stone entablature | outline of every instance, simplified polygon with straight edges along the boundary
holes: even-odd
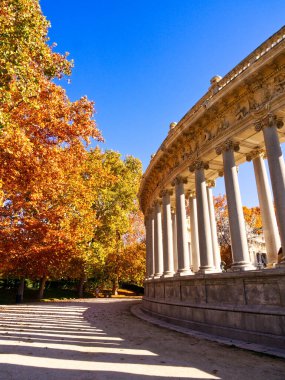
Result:
[[[174,179],[178,176],[189,178],[184,190],[195,191],[195,185],[194,172],[189,172],[189,168],[197,161],[208,162],[209,168],[205,173],[206,180],[213,180],[223,173],[223,159],[217,152],[228,140],[240,148],[235,154],[236,165],[244,162],[253,150],[264,149],[265,145],[261,129],[264,124],[275,123],[278,128],[280,142],[285,141],[283,118],[285,111],[285,26],[247,57],[223,78],[214,77],[211,86],[208,91],[177,124],[172,123],[168,135],[152,159],[143,177],[139,194],[141,206],[144,213],[150,208],[163,190],[173,188]]]

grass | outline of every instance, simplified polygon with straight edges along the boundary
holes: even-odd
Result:
[[[38,289],[32,288],[25,288],[24,295],[24,303],[29,302],[49,302],[61,300],[75,299],[79,298],[77,290],[55,288],[57,289],[50,288],[46,289],[44,293],[44,298],[39,301],[37,297],[38,293]],[[16,297],[17,289],[6,289],[0,288],[0,305],[8,305],[16,303]],[[112,294],[112,298],[124,298],[128,297],[133,298],[141,298],[141,295],[139,295],[135,292],[130,290],[123,289],[119,289],[118,295],[114,296]],[[84,293],[84,298],[94,298],[94,293]],[[98,297],[102,298],[105,296],[101,292]]]
[[[60,300],[73,299],[78,298],[78,293],[76,290],[64,289],[46,289],[44,293],[44,298],[40,300],[45,302],[50,301]],[[16,304],[16,297],[17,289],[6,289],[0,288],[0,305]],[[30,288],[26,288],[24,292],[24,302],[35,302],[39,301],[37,297],[38,293],[38,289]],[[85,293],[83,297],[88,298],[93,297],[93,294],[89,293]]]

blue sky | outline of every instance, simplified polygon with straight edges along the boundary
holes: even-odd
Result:
[[[40,3],[44,14],[51,23],[52,27],[49,33],[50,41],[58,44],[56,50],[63,53],[68,51],[75,64],[70,84],[62,82],[72,100],[77,99],[84,95],[95,102],[97,124],[105,139],[104,149],[111,149],[121,152],[123,156],[130,154],[142,160],[144,169],[148,166],[151,154],[155,152],[168,133],[169,125],[172,121],[178,121],[199,99],[208,90],[210,78],[217,74],[223,76],[265,40],[283,26],[285,13],[285,0],[200,1],[184,0],[86,0],[81,2],[66,0],[41,0]],[[243,203],[248,206],[258,205],[251,164],[244,164],[238,169]],[[223,179],[218,179],[215,194],[224,192]]]

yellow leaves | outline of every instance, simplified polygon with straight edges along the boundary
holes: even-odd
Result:
[[[45,275],[54,276],[64,273],[72,262],[76,262],[85,267],[93,265],[95,261],[102,262],[107,253],[116,257],[116,248],[123,246],[123,235],[130,232],[129,236],[136,236],[132,242],[137,240],[139,228],[133,228],[137,232],[130,231],[131,220],[130,215],[137,212],[136,196],[141,174],[141,163],[131,156],[122,161],[119,153],[109,152],[102,153],[99,148],[87,152],[86,147],[92,138],[102,142],[103,138],[94,121],[94,104],[84,97],[74,102],[69,100],[64,89],[51,82],[52,78],[70,74],[72,63],[68,62],[65,55],[58,54],[46,43],[48,23],[42,14],[37,0],[2,0],[0,13],[0,200],[4,203],[0,213],[1,238],[0,243],[0,263],[14,273],[36,277]]]
[[[96,219],[96,210],[92,207],[96,180],[86,181],[82,175],[83,171],[94,169],[88,162],[89,155],[85,149],[84,140],[87,144],[90,138],[102,139],[93,119],[94,111],[93,104],[86,97],[72,103],[66,95],[65,90],[51,82],[52,78],[70,74],[72,63],[68,62],[65,55],[54,53],[53,48],[46,44],[48,23],[41,13],[37,0],[2,0],[0,12],[0,175],[1,184],[0,196],[4,202],[0,216],[1,237],[0,242],[0,263],[5,263],[16,272],[36,276],[45,272],[55,273],[60,266],[61,270],[74,255],[82,255],[84,250],[88,250]],[[105,177],[98,173],[97,178]]]

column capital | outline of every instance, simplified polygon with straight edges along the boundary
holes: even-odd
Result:
[[[160,199],[156,199],[153,203],[154,208],[158,207],[156,206],[161,206],[162,204],[161,200]]]
[[[192,190],[189,191],[189,196],[187,197],[192,198],[196,198],[196,191]]]
[[[247,161],[251,161],[258,157],[266,158],[265,157],[266,155],[265,150],[258,147],[257,148],[251,151],[250,153],[246,154],[246,159]]]
[[[162,190],[159,194],[160,198],[164,198],[163,197],[168,195],[171,196],[173,195],[173,190],[169,189],[164,189],[166,190]]]
[[[283,119],[283,118],[278,116],[271,113],[270,113],[266,115],[266,116],[254,123],[255,127],[255,131],[257,132],[261,131],[264,127],[275,127],[278,129],[282,128],[284,124]]]
[[[150,208],[149,208],[146,210],[145,217],[146,218],[151,216],[154,210],[154,208],[152,207]]]
[[[185,194],[185,195],[187,199],[191,197],[191,198],[195,198],[196,197],[196,193],[195,190],[187,190]]]
[[[221,152],[232,150],[236,152],[239,151],[240,148],[239,143],[229,139],[223,142],[223,143],[219,145],[215,148],[216,152],[219,155],[223,153]]]
[[[187,177],[179,176],[178,176],[172,181],[171,185],[174,186],[182,183],[185,184],[188,182]]]
[[[194,161],[189,167],[189,171],[191,172],[195,172],[193,171],[203,169],[205,170],[209,169],[209,165],[208,162],[206,162],[199,160]]]
[[[207,179],[206,184],[208,188],[212,188],[215,187],[216,183],[215,184],[215,180],[208,180]]]

